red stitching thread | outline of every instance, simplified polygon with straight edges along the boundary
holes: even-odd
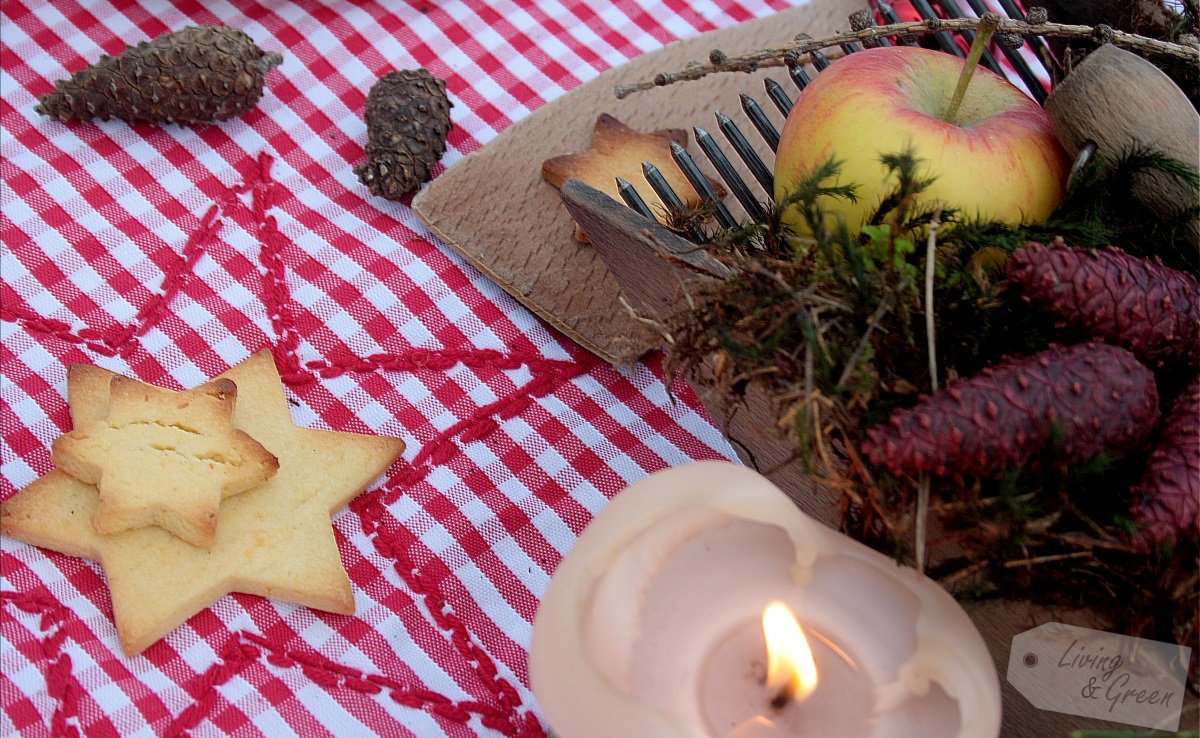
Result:
[[[418,571],[402,548],[387,546],[397,559],[397,568],[414,592],[424,597],[438,626],[450,632],[452,642],[480,677],[484,685],[498,698],[499,706],[469,700],[456,702],[437,692],[409,685],[384,674],[364,672],[338,663],[314,651],[282,648],[261,636],[245,632],[234,633],[219,651],[218,659],[184,688],[195,700],[179,713],[163,733],[168,736],[184,736],[197,727],[212,711],[218,701],[219,689],[248,666],[259,660],[278,668],[298,668],[314,683],[328,690],[342,687],[375,697],[386,690],[390,700],[406,707],[421,710],[463,724],[478,715],[482,725],[513,738],[545,738],[545,732],[534,714],[520,714],[521,699],[518,692],[505,679],[498,677],[494,661],[470,639],[466,626],[451,612],[444,612],[447,604]],[[70,656],[63,651],[69,624],[78,620],[77,615],[42,591],[24,592],[0,591],[0,604],[9,604],[28,613],[41,615],[39,626],[51,632],[40,644],[39,653],[46,664],[45,675],[48,693],[58,706],[51,717],[50,734],[54,736],[78,736],[78,729],[67,723],[78,717],[78,702],[82,689],[72,672]]]
[[[206,244],[215,238],[222,224],[218,217],[220,209],[215,203],[206,213],[201,222],[199,229],[191,234],[181,251],[176,268],[165,276],[161,292],[151,297],[136,314],[137,326],[120,327],[105,343],[126,353],[131,347],[133,336],[142,336],[166,314],[169,301],[183,289],[189,277],[193,275],[196,262],[203,251],[200,244]]]
[[[597,360],[589,356],[577,361],[562,361],[547,359],[531,352],[502,352],[492,349],[457,350],[453,349],[434,350],[417,348],[403,353],[381,353],[363,357],[341,353],[322,360],[310,360],[305,366],[319,376],[327,378],[353,373],[369,373],[382,370],[415,372],[424,369],[444,371],[458,364],[474,369],[487,368],[503,371],[525,366],[533,376],[526,384],[508,395],[478,409],[469,417],[461,419],[426,442],[411,462],[398,462],[399,469],[386,485],[388,489],[384,501],[389,505],[398,498],[402,487],[411,485],[423,478],[432,467],[447,464],[459,450],[452,442],[456,435],[463,444],[481,440],[499,427],[495,418],[506,420],[512,419],[528,408],[534,398],[544,396],[589,370]]]
[[[211,206],[194,232],[188,238],[176,259],[176,266],[165,274],[160,291],[152,295],[137,312],[134,323],[130,325],[115,324],[105,329],[83,327],[76,331],[64,322],[39,316],[26,306],[6,305],[0,308],[0,320],[17,323],[30,332],[56,337],[67,342],[78,343],[98,354],[105,356],[127,355],[137,347],[133,338],[142,336],[168,313],[170,301],[181,291],[194,272],[195,263],[208,245],[215,239],[223,223],[219,216],[227,203]]]
[[[434,466],[446,463],[456,454],[455,436],[465,444],[483,439],[498,428],[497,418],[509,420],[525,410],[534,398],[541,397],[587,371],[597,361],[589,356],[577,361],[553,361],[531,352],[503,352],[492,349],[444,350],[417,349],[359,357],[345,353],[301,365],[298,356],[299,342],[283,256],[290,244],[268,211],[281,198],[280,186],[269,176],[273,158],[264,153],[258,157],[256,169],[209,209],[178,255],[176,268],[163,279],[162,289],[138,310],[135,325],[73,331],[67,323],[39,316],[24,305],[0,305],[0,319],[21,324],[26,330],[80,344],[102,356],[127,355],[145,333],[166,315],[171,301],[184,287],[201,253],[216,239],[226,217],[234,210],[250,214],[260,248],[258,260],[263,269],[263,303],[277,340],[272,349],[283,380],[291,385],[351,373],[430,370],[444,371],[456,365],[505,371],[526,367],[533,376],[526,384],[449,427],[427,443],[410,463],[403,463],[386,486],[385,503],[395,502],[403,487],[417,482]],[[406,545],[380,523],[384,511],[379,502],[361,496],[351,505],[363,516],[363,528],[382,555],[395,558],[397,571],[412,590],[423,598],[431,617],[496,700],[498,706],[474,702],[455,703],[435,692],[405,686],[386,676],[360,673],[311,653],[281,650],[254,636],[237,633],[221,652],[221,661],[208,669],[191,690],[196,700],[176,718],[167,734],[175,735],[195,727],[211,710],[216,699],[215,687],[225,683],[261,653],[249,640],[267,650],[266,661],[280,668],[298,667],[314,682],[328,689],[343,687],[374,694],[386,689],[392,700],[461,723],[478,714],[484,726],[510,736],[541,738],[546,734],[535,714],[520,709],[522,701],[515,687],[499,675],[494,661],[471,637],[468,629],[430,580],[409,559]],[[62,653],[52,672],[61,697],[54,718],[66,731],[65,713],[76,706],[78,684],[70,680],[70,659]],[[52,649],[57,651],[65,634],[60,630]],[[251,193],[249,206],[238,196]]]
[[[74,615],[45,592],[31,592],[0,591],[0,604],[10,604],[28,613],[41,615],[39,625],[48,634],[38,646],[46,666],[44,673],[48,695],[55,700],[56,708],[51,717],[50,736],[79,736],[78,729],[67,721],[78,719],[78,704],[81,688],[73,673],[71,657],[62,648],[67,636],[67,622]]]
[[[396,532],[386,528],[383,522],[385,507],[371,495],[358,507],[363,529],[381,554],[396,561],[395,568],[408,587],[424,601],[427,610],[436,625],[450,636],[451,643],[475,673],[484,687],[496,697],[499,707],[489,707],[485,715],[478,703],[467,703],[461,707],[480,714],[484,725],[507,736],[526,738],[545,738],[546,734],[539,721],[526,710],[521,710],[522,702],[519,692],[505,679],[499,676],[495,663],[487,653],[473,641],[467,628],[438,590],[436,584],[415,565],[409,556],[407,543],[398,539]]]
[[[256,634],[241,632],[234,634],[221,650],[220,660],[198,677],[190,691],[197,700],[182,712],[164,733],[170,736],[185,735],[187,731],[195,729],[211,710],[218,696],[216,688],[225,684],[247,666],[260,659],[277,668],[299,668],[311,681],[328,689],[348,689],[374,697],[386,691],[389,699],[403,706],[424,711],[460,723],[467,723],[473,715],[478,716],[484,725],[511,736],[544,736],[544,732],[529,732],[523,720],[518,723],[496,707],[470,700],[456,702],[437,692],[407,685],[392,677],[376,673],[369,673],[337,663],[313,651],[283,648]]]

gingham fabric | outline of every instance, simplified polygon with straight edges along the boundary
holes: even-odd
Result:
[[[355,585],[356,615],[338,616],[249,595],[224,596],[136,658],[121,656],[103,570],[91,563],[4,539],[0,556],[0,734],[35,736],[268,735],[541,736],[547,733],[528,685],[527,652],[536,607],[554,569],[588,521],[625,485],[661,467],[734,454],[686,386],[667,392],[660,359],[619,372],[553,331],[436,240],[406,205],[371,197],[351,173],[365,146],[364,102],[372,83],[390,69],[424,67],[448,81],[455,125],[442,166],[448,167],[541,105],[615,65],[674,40],[775,12],[784,0],[462,2],[455,0],[221,0],[173,2],[3,0],[0,6],[0,153],[3,177],[0,318],[0,497],[7,498],[51,468],[49,444],[69,428],[65,367],[87,362],[173,389],[192,387],[265,347],[275,352],[297,425],[401,436],[408,449],[387,475],[333,518],[342,557]],[[256,110],[234,120],[201,128],[57,122],[33,112],[39,94],[102,55],[196,22],[242,27],[264,48],[285,54]]]

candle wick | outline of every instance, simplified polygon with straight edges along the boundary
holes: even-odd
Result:
[[[770,707],[776,711],[782,711],[793,699],[792,691],[786,683],[769,702]]]

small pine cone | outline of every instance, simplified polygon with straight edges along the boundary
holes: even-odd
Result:
[[[1147,363],[1156,367],[1179,362],[1193,369],[1200,368],[1200,283],[1188,274],[1168,268],[1154,261],[1139,259],[1113,248],[1103,250],[1074,248],[1031,243],[1013,253],[1009,267],[1009,279],[1022,287],[1025,299],[1056,317],[1063,324],[1083,329],[1096,339],[1126,347]]]
[[[1153,373],[1123,348],[1095,343],[1067,346],[1053,346],[1033,356],[1004,361],[972,377],[960,380],[932,396],[924,397],[915,407],[895,412],[888,421],[870,429],[863,447],[871,461],[898,475],[922,472],[987,476],[1037,460],[1053,443],[1060,464],[1084,462],[1102,452],[1122,452],[1142,443],[1159,419],[1157,390]]]
[[[415,70],[393,71],[377,81],[370,90],[365,110],[365,118],[368,128],[367,161],[354,168],[355,174],[375,195],[394,200],[414,191],[431,178],[432,168],[445,151],[447,135],[451,129],[450,112],[452,105],[446,93],[446,83],[422,68]]]
[[[1136,503],[1134,519],[1140,523],[1143,542],[1153,543],[1182,534],[1200,537],[1200,376],[1197,376],[1176,400],[1165,423],[1160,442],[1151,453],[1140,485],[1135,489]]]
[[[263,52],[243,30],[224,26],[192,26],[131,47],[116,57],[104,55],[94,64],[56,83],[54,90],[41,97],[34,111],[64,121],[74,118],[82,120],[119,118],[128,122],[171,123],[194,125],[229,119],[253,109],[262,95],[265,73],[282,62],[283,57],[275,52]]]

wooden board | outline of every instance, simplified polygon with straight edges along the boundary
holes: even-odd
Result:
[[[594,236],[594,247],[613,268],[613,274],[622,286],[626,296],[640,314],[659,319],[673,309],[680,280],[704,280],[720,265],[707,262],[689,243],[575,180],[563,186],[562,198],[570,212]],[[751,381],[743,401],[730,410],[708,387],[704,377],[694,376],[698,394],[744,461],[784,490],[804,512],[836,529],[839,523],[839,493],[810,476],[796,455],[794,442],[773,427],[776,411],[762,385]],[[1121,730],[1121,724],[1038,710],[1005,679],[1013,637],[1044,623],[1057,622],[1103,630],[1109,629],[1101,613],[1071,608],[1052,609],[1017,600],[1007,599],[965,604],[985,640],[1001,680],[1004,709],[1002,738],[1067,738],[1073,730]],[[1193,691],[1185,693],[1181,726],[1200,725],[1200,706]],[[939,549],[930,552],[931,561],[939,559]]]
[[[769,74],[783,84],[787,72],[777,68],[751,74],[725,73],[634,94],[620,101],[613,94],[614,85],[651,79],[658,72],[679,70],[692,61],[704,62],[715,47],[731,55],[785,43],[801,31],[820,38],[848,26],[847,15],[866,6],[864,0],[816,0],[772,16],[682,41],[633,60],[547,104],[441,174],[413,198],[413,208],[426,224],[445,242],[547,322],[610,363],[629,364],[658,344],[650,331],[620,308],[618,285],[591,247],[573,241],[573,222],[560,201],[558,191],[541,179],[541,162],[553,156],[587,149],[597,115],[607,112],[638,130],[703,127],[715,132],[714,111],[719,109],[744,124],[748,136],[755,136],[740,109],[739,92],[754,95],[781,128],[783,117],[767,102],[762,83]],[[700,160],[705,159],[692,140],[688,149]]]
[[[447,170],[414,198],[413,208],[440,238],[529,308],[573,340],[611,363],[628,364],[661,343],[620,305],[625,295],[597,249],[623,246],[617,239],[590,246],[573,241],[574,223],[559,192],[542,180],[539,167],[547,157],[587,149],[596,117],[604,111],[641,130],[698,125],[714,131],[713,111],[719,109],[745,124],[739,108],[739,92],[757,97],[779,127],[783,119],[766,101],[761,81],[769,75],[782,82],[786,74],[777,69],[751,74],[722,74],[615,99],[614,85],[639,81],[706,59],[713,47],[732,54],[780,44],[801,31],[818,37],[847,26],[846,16],[866,5],[863,1],[815,0],[768,18],[681,42],[629,62],[541,108]],[[1037,710],[1004,680],[1012,637],[1051,620],[1103,628],[1103,617],[1081,610],[1051,610],[1020,601],[1005,600],[966,605],[990,650],[1000,676],[1004,702],[1002,738],[1064,738],[1077,729],[1119,729],[1125,726]],[[773,430],[774,412],[764,394],[752,391],[745,404],[726,418],[721,403],[701,390],[700,395],[743,459],[786,491],[806,513],[837,527],[837,493],[806,476],[788,440]],[[631,259],[628,251],[609,258],[640,265],[623,279],[636,298],[628,300],[651,313],[664,308],[681,277],[638,255]],[[669,236],[627,222],[621,229],[649,248],[670,251]],[[1195,694],[1187,693],[1181,727],[1194,726],[1200,713]],[[660,273],[667,284],[662,293],[655,289],[650,273]],[[624,212],[607,214],[613,222],[626,220]]]

